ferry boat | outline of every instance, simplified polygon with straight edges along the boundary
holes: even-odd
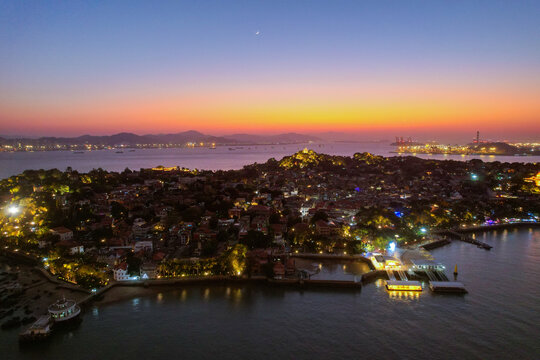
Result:
[[[389,280],[386,282],[386,286],[387,290],[392,291],[422,291],[422,287],[420,282],[416,281],[405,281]]]
[[[27,342],[43,340],[49,337],[52,331],[53,321],[49,315],[42,316],[36,321],[27,329],[19,334],[19,342]]]
[[[80,308],[74,300],[69,300],[64,298],[57,301],[53,304],[49,306],[48,310],[49,314],[53,321],[55,325],[65,323],[71,322],[78,319],[81,312]]]

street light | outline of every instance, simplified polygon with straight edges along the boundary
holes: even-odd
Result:
[[[18,206],[12,205],[13,206],[9,206],[7,210],[10,215],[14,215],[18,213],[20,209],[19,208]]]

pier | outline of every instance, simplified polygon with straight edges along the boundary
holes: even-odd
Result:
[[[390,291],[422,291],[422,284],[418,281],[409,281],[408,277],[404,271],[400,269],[389,269],[386,271],[389,279],[386,283],[386,289]],[[396,274],[400,278],[396,280]]]
[[[463,294],[467,292],[464,285],[460,282],[450,281],[445,273],[445,265],[435,262],[431,256],[424,248],[420,248],[419,251],[415,251],[409,250],[404,252],[401,259],[404,264],[409,267],[409,271],[411,271],[418,275],[427,277],[429,283],[429,287],[432,292],[443,292],[448,293],[450,292]]]
[[[374,268],[371,260],[361,255],[355,255],[333,254],[326,254],[304,253],[292,253],[287,255],[292,258],[296,258],[316,260],[322,260],[345,261],[360,261],[368,264],[372,269]]]
[[[429,286],[431,291],[436,292],[447,293],[451,293],[464,294],[468,293],[464,286],[461,282],[443,281],[430,281],[430,285]]]
[[[441,235],[446,237],[420,246],[428,251],[445,245],[451,243],[450,239],[446,238],[447,235],[448,237],[475,245],[486,250],[490,250],[492,246],[486,243],[477,240],[466,234],[468,233],[481,232],[502,229],[509,229],[527,227],[539,227],[540,224],[536,222],[518,221],[520,222],[514,222],[493,224],[489,225],[485,224],[472,226],[461,227],[452,229],[438,230],[431,232],[435,235]]]
[[[426,250],[432,250],[446,245],[451,243],[451,241],[449,239],[445,238],[437,240],[426,244],[424,244],[420,246]]]
[[[471,237],[464,234],[462,234],[452,230],[449,230],[445,232],[450,236],[454,237],[458,240],[469,243],[475,245],[480,248],[482,248],[486,250],[491,250],[492,246],[486,243],[477,240]]]
[[[19,342],[29,342],[33,341],[46,339],[51,334],[52,330],[53,321],[49,315],[43,315],[36,321],[27,329],[23,331],[19,334]]]
[[[463,283],[454,281],[450,281],[444,272],[440,270],[432,270],[426,269],[425,273],[429,279],[429,287],[432,292],[459,293],[463,294],[468,293]]]

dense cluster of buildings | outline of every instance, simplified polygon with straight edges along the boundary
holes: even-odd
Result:
[[[294,261],[285,255],[296,252],[325,253],[359,253],[385,248],[390,242],[407,243],[422,240],[433,229],[520,219],[526,221],[537,221],[540,213],[540,196],[537,183],[530,181],[540,170],[537,164],[486,163],[476,160],[466,162],[425,160],[413,157],[384,158],[365,153],[347,157],[322,155],[305,149],[279,161],[271,159],[266,163],[247,166],[240,170],[195,172],[184,169],[151,169],[118,173],[96,170],[83,174],[72,171],[30,171],[2,181],[0,191],[3,213],[1,223],[4,244],[44,257],[50,270],[76,283],[100,273],[99,283],[112,279],[119,281],[191,274],[211,273],[218,265],[201,265],[201,259],[218,259],[237,245],[247,248],[245,271],[250,274],[271,274],[282,277],[294,272]]]

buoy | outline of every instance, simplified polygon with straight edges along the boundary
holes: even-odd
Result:
[[[457,264],[455,265],[454,274],[457,275],[458,273],[458,271]]]

